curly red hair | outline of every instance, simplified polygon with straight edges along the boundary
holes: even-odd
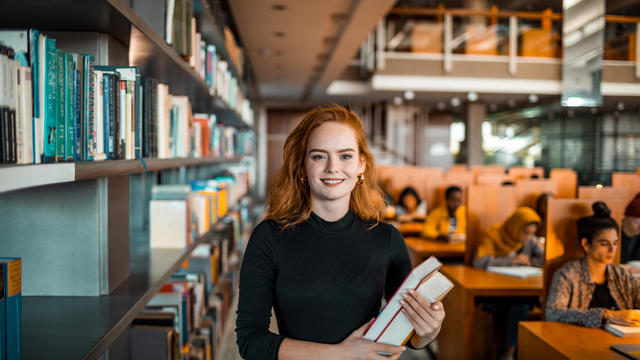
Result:
[[[364,181],[356,185],[351,194],[349,207],[357,216],[366,221],[373,221],[377,224],[381,220],[384,203],[381,191],[376,183],[374,158],[368,147],[365,132],[360,118],[352,111],[340,106],[336,106],[320,107],[308,112],[297,127],[290,133],[286,140],[283,153],[284,163],[275,175],[269,193],[267,214],[265,219],[271,219],[277,222],[283,230],[305,221],[311,214],[311,198],[308,183],[299,180],[305,176],[304,160],[310,135],[316,128],[327,122],[335,122],[346,125],[352,128],[355,134],[359,150],[359,156],[365,160]]]

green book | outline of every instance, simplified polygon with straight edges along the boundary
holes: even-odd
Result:
[[[47,37],[45,40],[46,44],[45,55],[45,75],[44,98],[45,104],[44,125],[45,129],[44,136],[44,162],[54,162],[56,155],[56,130],[57,126],[56,119],[56,105],[57,93],[56,85],[57,71],[56,40]]]
[[[66,125],[65,120],[65,112],[66,108],[65,103],[65,67],[66,63],[65,58],[65,54],[61,49],[56,49],[56,106],[56,162],[61,162],[65,160],[65,129]]]

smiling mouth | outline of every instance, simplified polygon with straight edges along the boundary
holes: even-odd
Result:
[[[344,179],[322,179],[322,181],[325,185],[330,186],[336,186],[344,182]]]

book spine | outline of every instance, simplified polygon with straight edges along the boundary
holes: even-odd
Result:
[[[85,79],[87,80],[86,89],[87,98],[85,100],[87,105],[86,112],[86,143],[87,161],[93,161],[96,154],[97,146],[96,139],[97,141],[95,110],[95,94],[96,90],[94,69],[95,63],[93,58],[90,54],[86,56],[87,62],[85,68]]]
[[[150,113],[149,109],[150,101],[150,85],[151,81],[150,78],[145,77],[143,80],[144,85],[142,91],[142,115],[142,157],[149,157],[150,153]]]
[[[75,92],[74,94],[75,86],[75,68],[72,54],[65,54],[66,63],[65,70],[65,77],[66,81],[65,88],[65,120],[66,125],[65,146],[65,161],[73,161],[74,157],[75,110]]]
[[[30,67],[21,67],[21,94],[22,118],[23,138],[23,146],[22,153],[23,163],[31,163],[35,160],[33,158],[34,151],[33,134],[35,129],[33,127],[33,111],[32,86],[32,71]]]
[[[65,147],[65,108],[64,104],[65,96],[65,68],[66,62],[64,53],[61,49],[56,49],[56,73],[57,71],[56,87],[56,162],[60,162],[64,161]]]
[[[82,133],[83,103],[82,99],[83,95],[83,76],[82,72],[83,66],[82,55],[75,55],[74,59],[76,69],[75,72],[74,95],[75,101],[75,111],[74,122],[75,126],[74,137],[74,161],[83,161],[82,140]]]
[[[5,281],[5,266],[2,264],[0,264],[0,359],[7,359],[6,350],[7,346],[6,339],[6,313],[5,309],[6,307],[6,303],[7,285]]]
[[[46,68],[45,81],[46,82],[45,95],[45,119],[44,123],[45,127],[44,138],[44,162],[54,162],[56,155],[56,132],[57,126],[56,122],[57,82],[57,72],[56,42],[54,39],[46,38],[46,56],[45,54]]]
[[[11,107],[8,111],[8,132],[9,130],[8,137],[8,163],[17,163],[17,158],[16,154],[17,152],[17,133],[16,128],[17,124],[16,119],[16,108],[11,109]]]
[[[136,80],[134,84],[134,88],[133,105],[135,113],[134,121],[133,125],[134,141],[134,158],[139,160],[142,156],[142,124],[143,112],[142,114],[143,106],[142,100],[143,96],[143,86],[141,77],[138,72],[136,75]]]
[[[150,101],[149,109],[150,113],[150,139],[151,147],[150,152],[150,157],[157,158],[158,156],[158,151],[157,132],[158,122],[157,99],[157,83],[155,79],[151,79],[151,84],[149,87],[150,97],[149,95]]]
[[[104,72],[102,81],[103,95],[103,106],[104,144],[105,150],[104,148],[106,159],[108,160],[112,159],[112,150],[113,148],[111,138],[112,115],[111,104],[111,74]]]
[[[112,151],[111,158],[114,159],[119,159],[118,145],[119,115],[119,98],[118,79],[117,74],[112,74],[110,78],[110,86],[111,118],[112,124],[110,125],[111,131],[110,139],[111,153]]]
[[[21,259],[6,259],[0,259],[0,263],[4,268],[4,281],[7,289],[5,302],[6,314],[5,316],[6,328],[5,334],[6,338],[6,351],[7,359],[21,359],[22,350],[21,349],[22,311],[21,278]]]
[[[121,80],[119,83],[120,94],[119,99],[120,114],[119,123],[119,145],[120,159],[126,159],[126,150],[127,118],[127,104],[126,85],[126,81]]]

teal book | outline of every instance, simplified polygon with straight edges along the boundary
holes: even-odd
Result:
[[[6,338],[5,334],[6,330],[6,316],[5,312],[6,304],[6,288],[4,278],[4,267],[0,265],[0,359],[6,359]]]
[[[47,37],[45,41],[46,42],[45,59],[45,64],[46,73],[42,75],[45,76],[45,80],[44,99],[45,103],[44,126],[44,162],[54,162],[56,154],[56,128],[57,130],[56,117],[57,87],[56,88],[57,74],[56,40]]]
[[[7,360],[20,360],[22,355],[22,305],[21,282],[21,258],[0,258],[0,267],[2,267],[4,287],[6,291],[3,310],[5,318],[6,327],[5,332],[6,345],[5,350]]]
[[[33,156],[33,164],[39,163],[40,148],[38,144],[37,127],[39,123],[40,115],[40,103],[39,80],[39,52],[42,50],[38,48],[39,42],[39,31],[34,29],[30,30],[30,63],[32,70],[32,91],[33,96],[32,101],[33,111],[32,118],[32,143],[34,147]]]
[[[84,65],[83,94],[83,109],[84,127],[83,131],[85,148],[84,147],[85,161],[93,161],[96,154],[97,148],[95,109],[95,92],[94,69],[95,63],[93,55],[83,54]]]
[[[56,162],[61,162],[65,160],[65,130],[66,126],[65,113],[65,99],[64,95],[65,91],[65,73],[66,55],[61,49],[56,49],[56,73],[57,75],[56,90]]]
[[[64,96],[65,118],[65,147],[64,156],[66,161],[73,161],[74,157],[74,147],[75,139],[74,141],[75,123],[75,109],[74,80],[75,68],[72,54],[65,54],[65,65],[64,69],[65,87]]]

